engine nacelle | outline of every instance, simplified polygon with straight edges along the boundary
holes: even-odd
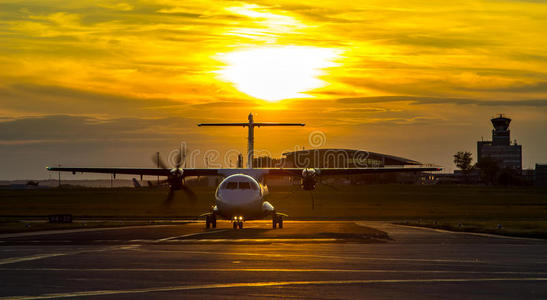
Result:
[[[262,211],[264,212],[268,212],[270,213],[275,212],[275,208],[267,201],[264,201],[262,207]]]
[[[173,168],[169,170],[169,171],[172,177],[173,176],[182,176],[183,172],[183,169],[179,168]]]
[[[317,182],[316,176],[317,178],[317,173],[315,169],[307,168],[302,171],[302,179],[301,183],[304,190],[314,190]]]
[[[168,183],[171,189],[175,190],[179,190],[182,189],[183,181],[183,170],[179,168],[174,168],[170,170],[171,175],[168,178]]]

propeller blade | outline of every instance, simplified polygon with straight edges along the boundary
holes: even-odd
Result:
[[[172,203],[174,198],[174,191],[173,189],[169,189],[169,192],[166,199],[165,200],[163,204],[165,205],[163,206],[169,206],[167,207],[171,206]]]
[[[162,160],[159,156],[155,155],[154,155],[152,159],[153,159],[154,163],[160,167],[160,168],[165,169],[170,169],[167,166]]]
[[[340,190],[336,187],[332,185],[325,183],[321,181],[318,181],[318,183],[328,187],[336,191],[338,191]]]
[[[181,187],[181,190],[187,195],[189,199],[193,201],[197,200],[197,197],[194,191],[187,186],[183,184]]]
[[[175,164],[177,169],[180,168],[182,161],[182,150],[183,149],[179,150],[179,155],[176,155],[175,158]]]
[[[153,187],[166,186],[164,185],[168,184],[168,180],[166,179],[167,180],[162,180],[156,183],[157,182],[147,181],[148,185],[148,186]]]
[[[185,167],[186,167],[186,162],[187,148],[185,142],[181,147],[181,156],[182,166]]]

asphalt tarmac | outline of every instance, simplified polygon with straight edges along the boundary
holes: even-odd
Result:
[[[246,222],[243,230],[233,230],[229,222],[218,222],[219,228],[212,230],[203,230],[203,223],[131,227],[107,229],[91,229],[0,235],[0,299],[48,299],[63,298],[124,299],[249,299],[301,298],[309,299],[547,299],[547,241],[450,232],[393,225],[387,222],[286,221],[284,229],[271,230],[271,222]]]

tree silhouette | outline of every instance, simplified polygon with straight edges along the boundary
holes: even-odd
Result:
[[[469,152],[465,151],[458,151],[454,156],[454,162],[459,169],[461,169],[466,181],[468,181],[468,178],[469,174],[473,168],[473,165],[471,164],[472,160],[472,154]]]

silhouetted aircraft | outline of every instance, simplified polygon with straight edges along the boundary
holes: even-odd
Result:
[[[195,194],[185,183],[185,177],[206,176],[218,176],[223,178],[215,191],[215,204],[210,211],[201,215],[206,217],[206,228],[216,227],[217,217],[232,221],[234,229],[243,227],[243,222],[247,220],[262,219],[268,216],[272,216],[272,228],[283,228],[283,219],[286,215],[277,211],[271,203],[263,199],[268,193],[268,188],[264,183],[264,179],[268,176],[288,176],[300,178],[302,190],[314,190],[321,176],[348,175],[377,173],[439,171],[442,169],[435,167],[390,167],[368,168],[253,168],[252,163],[254,147],[254,127],[277,126],[304,126],[304,124],[294,123],[255,123],[250,113],[247,123],[224,123],[198,124],[198,126],[233,126],[248,127],[248,168],[187,168],[181,167],[184,160],[182,149],[177,157],[176,167],[172,168],[168,167],[156,156],[156,162],[160,168],[82,168],[58,167],[46,168],[51,171],[61,171],[91,173],[127,174],[140,175],[142,180],[142,175],[159,176],[167,177],[159,184],[169,184],[169,193],[165,201],[166,206],[172,203],[175,190],[182,190],[190,198],[195,199]]]

